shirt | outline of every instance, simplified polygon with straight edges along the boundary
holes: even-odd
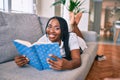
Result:
[[[80,49],[81,45],[79,45],[80,40],[79,39],[80,37],[78,38],[78,36],[75,33],[69,33],[70,35],[69,35],[69,43],[68,43],[69,44],[68,46],[69,46],[71,52],[71,50],[74,50],[74,49]],[[53,43],[49,40],[49,38],[47,37],[47,35],[42,36],[37,42],[39,43],[39,42],[44,42],[44,43]],[[62,57],[67,57],[65,56],[65,50],[64,50],[63,41],[61,39],[60,52],[61,52]],[[78,40],[79,40],[79,41]]]

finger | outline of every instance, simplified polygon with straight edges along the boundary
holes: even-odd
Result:
[[[27,63],[23,62],[20,62],[16,64],[21,67],[25,65]]]
[[[61,70],[61,67],[52,65],[50,67],[55,70]]]
[[[28,63],[27,62],[26,60],[25,60],[21,61],[15,63],[19,66],[23,66]]]
[[[15,59],[15,63],[19,66],[22,66],[28,63],[29,62],[25,59],[24,58],[16,60]]]
[[[26,58],[24,56],[16,56],[15,59],[17,59]]]
[[[62,68],[63,67],[59,65],[57,61],[54,61],[50,59],[47,59],[47,61],[50,65],[52,69],[61,70]]]
[[[56,56],[52,54],[49,54],[49,56],[56,59],[56,60],[60,60],[61,59]]]
[[[16,57],[15,62],[20,62],[27,61],[26,58],[23,57],[19,58],[21,57],[17,58]]]
[[[47,62],[51,65],[55,64],[55,61],[51,60],[52,59],[47,58]]]

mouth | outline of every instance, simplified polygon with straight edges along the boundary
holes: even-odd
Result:
[[[56,36],[55,34],[50,34],[48,35],[50,40],[54,40]]]
[[[48,34],[49,40],[53,42],[58,42],[59,40],[58,36],[56,35],[58,34]]]
[[[56,36],[53,34],[49,34],[50,39],[51,38],[54,38]]]

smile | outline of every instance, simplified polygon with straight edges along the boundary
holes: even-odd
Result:
[[[50,34],[49,37],[51,37],[51,38],[56,36],[54,34]]]

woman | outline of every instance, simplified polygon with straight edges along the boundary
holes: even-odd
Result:
[[[68,31],[68,27],[67,23],[63,18],[59,17],[54,17],[50,18],[47,24],[46,29],[46,35],[45,35],[37,41],[40,42],[40,41],[45,42],[58,42],[60,46],[60,51],[63,58],[61,59],[53,55],[50,56],[56,59],[56,61],[50,60],[52,59],[47,59],[48,63],[50,64],[52,69],[59,70],[68,70],[76,68],[80,66],[81,65],[81,61],[80,52],[81,52],[80,47],[78,44],[78,39],[76,34],[74,33],[69,33]],[[15,57],[15,61],[17,65],[21,67],[22,66],[23,66],[28,63],[28,59],[27,61],[26,57],[22,56],[17,56],[19,57]]]

